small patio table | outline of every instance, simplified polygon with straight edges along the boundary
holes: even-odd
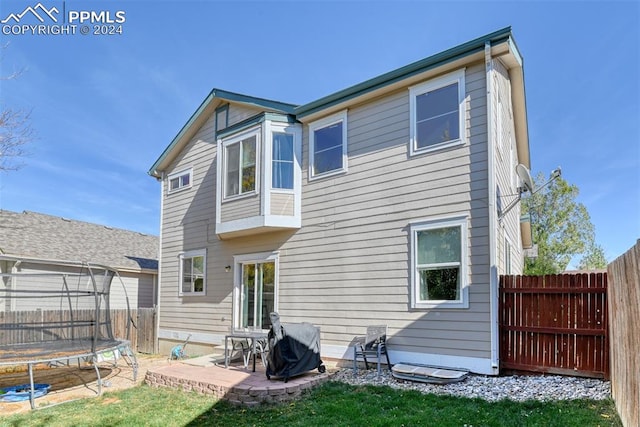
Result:
[[[230,354],[228,354],[228,340],[234,338],[247,339],[251,340],[251,353],[253,356],[253,372],[255,372],[256,364],[256,352],[257,342],[260,340],[266,340],[268,336],[268,332],[260,330],[237,330],[231,332],[225,336],[225,368],[228,368]]]

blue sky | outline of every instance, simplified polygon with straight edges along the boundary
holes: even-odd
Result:
[[[532,170],[547,174],[560,165],[565,179],[580,188],[579,201],[586,205],[596,229],[596,237],[610,260],[628,250],[640,236],[640,6],[638,2],[407,2],[328,2],[65,1],[42,0],[43,6],[71,10],[126,12],[121,35],[2,35],[1,75],[24,69],[19,79],[0,81],[0,102],[5,106],[29,110],[38,138],[30,145],[26,165],[19,171],[0,174],[0,209],[15,211],[29,210],[154,234],[159,234],[160,186],[147,171],[213,87],[300,105],[509,25],[524,58]],[[36,5],[38,1],[1,0],[0,19]]]

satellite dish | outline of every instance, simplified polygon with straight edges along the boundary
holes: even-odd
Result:
[[[529,171],[527,167],[522,164],[518,164],[515,169],[516,173],[521,181],[524,188],[520,190],[522,192],[529,191],[530,193],[534,193],[534,184]]]

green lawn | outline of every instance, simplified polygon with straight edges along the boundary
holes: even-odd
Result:
[[[105,393],[102,397],[72,402],[24,414],[0,418],[0,426],[236,426],[365,426],[369,427],[378,426],[534,426],[621,426],[612,401],[581,400],[547,403],[532,401],[523,403],[508,401],[490,403],[483,400],[426,395],[413,391],[400,391],[385,387],[369,386],[359,387],[328,381],[301,400],[281,405],[267,405],[255,408],[236,407],[223,402],[213,401],[211,397],[169,389],[141,386],[116,393]]]

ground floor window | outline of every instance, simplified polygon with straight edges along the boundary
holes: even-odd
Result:
[[[180,263],[180,287],[179,287],[181,295],[204,295],[206,292],[206,250],[196,250],[182,253],[179,257]]]
[[[411,225],[412,273],[412,308],[423,308],[440,307],[447,308],[463,308],[468,307],[468,300],[466,296],[466,248],[467,244],[466,229],[467,218],[455,218],[450,220],[436,221],[427,221]]]

